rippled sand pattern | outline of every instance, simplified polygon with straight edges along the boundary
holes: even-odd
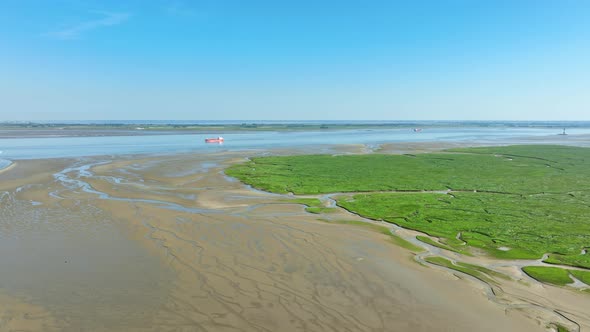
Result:
[[[19,176],[20,185],[0,185],[0,249],[3,254],[0,261],[0,330],[45,331],[435,331],[533,331],[545,328],[514,311],[508,313],[485,298],[481,289],[463,281],[414,263],[409,253],[387,242],[385,236],[360,228],[323,223],[298,205],[286,204],[281,196],[257,192],[225,177],[222,171],[227,164],[244,159],[246,153],[202,156],[179,156],[111,159],[99,158],[65,162],[45,177],[36,176],[44,166],[19,165],[30,171]],[[10,309],[8,303],[20,303]]]

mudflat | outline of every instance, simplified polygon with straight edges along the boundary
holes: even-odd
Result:
[[[0,249],[4,254],[0,256],[0,330],[49,331],[472,331],[544,331],[551,323],[588,328],[590,324],[583,310],[590,306],[590,296],[555,287],[537,284],[523,276],[500,282],[492,299],[487,285],[446,269],[415,263],[413,253],[391,243],[388,236],[367,228],[329,222],[344,219],[367,221],[342,210],[320,216],[306,212],[303,205],[288,201],[292,197],[254,190],[224,174],[223,169],[260,152],[229,152],[197,155],[110,157],[35,161],[21,160],[0,175]],[[362,147],[352,146],[338,152],[362,152]]]

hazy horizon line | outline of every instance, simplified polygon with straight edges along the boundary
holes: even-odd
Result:
[[[371,119],[363,120],[267,120],[263,119],[251,120],[236,119],[234,120],[180,120],[168,119],[164,120],[148,119],[111,120],[107,119],[99,120],[93,120],[12,120],[4,121],[0,120],[0,125],[13,124],[30,124],[73,125],[77,124],[86,125],[94,124],[103,125],[112,124],[130,125],[134,124],[141,125],[157,124],[162,125],[168,124],[173,125],[201,125],[230,124],[236,125],[243,124],[262,124],[266,125],[279,124],[355,124],[377,125],[398,124],[505,124],[546,124],[550,125],[565,124],[586,124],[590,126],[590,120],[369,120]]]

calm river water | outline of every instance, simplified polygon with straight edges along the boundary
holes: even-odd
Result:
[[[0,162],[0,169],[10,164],[5,160],[90,156],[99,155],[184,153],[189,152],[202,153],[213,152],[298,147],[317,145],[346,144],[361,144],[374,145],[399,142],[462,142],[497,143],[513,142],[518,143],[520,138],[526,140],[532,137],[548,136],[547,142],[558,141],[560,130],[551,128],[428,128],[417,134],[411,129],[372,129],[313,131],[275,132],[220,133],[226,140],[223,144],[205,144],[204,139],[218,134],[147,135],[134,136],[86,137],[24,138],[0,139]],[[569,130],[570,136],[578,134],[590,134],[590,127]]]

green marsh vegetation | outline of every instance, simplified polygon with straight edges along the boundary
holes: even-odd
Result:
[[[552,328],[557,332],[570,332],[570,330],[566,327],[560,324],[556,323],[552,323],[547,326],[548,328]]]
[[[511,147],[461,149],[448,150],[453,152],[411,155],[389,155],[381,154],[332,156],[328,155],[317,155],[253,158],[250,162],[234,166],[227,171],[229,175],[235,176],[260,189],[281,193],[312,194],[343,192],[406,191],[443,191],[450,188],[457,190],[527,194],[550,192],[565,193],[580,188],[590,190],[590,182],[587,176],[589,168],[590,149],[558,146],[515,146]]]
[[[323,206],[321,201],[319,199],[315,198],[295,198],[291,199],[286,199],[281,201],[285,203],[300,204],[304,205],[307,207],[319,207]]]
[[[569,271],[561,268],[553,267],[533,266],[529,266],[522,269],[526,274],[535,279],[539,281],[555,285],[562,286],[572,283],[573,281],[570,277]]]
[[[439,248],[443,249],[460,253],[469,254],[463,250],[463,251],[460,250],[435,241],[426,236],[419,236],[421,235],[415,237],[420,241],[431,245]]]
[[[590,149],[575,147],[538,145],[455,149],[439,153],[411,155],[384,155],[380,154],[336,156],[318,155],[254,158],[249,162],[231,167],[227,173],[259,189],[280,193],[315,194],[346,192],[356,194],[338,199],[339,206],[368,218],[390,222],[440,238],[443,244],[459,252],[471,247],[482,249],[492,256],[507,259],[540,259],[544,253],[551,253],[548,262],[590,268],[590,254],[581,251],[590,245]]]
[[[590,286],[590,271],[573,270],[569,270],[570,274],[585,284]]]
[[[590,207],[571,200],[571,196],[550,194],[528,196],[469,192],[471,193],[404,195],[396,193],[355,195],[353,200],[338,202],[343,207],[373,219],[382,219],[409,228],[424,232],[430,235],[447,239],[446,244],[457,252],[466,249],[455,241],[459,233],[461,240],[474,247],[482,248],[495,257],[509,259],[537,259],[547,252],[561,253],[553,258],[555,262],[559,262],[558,258],[566,257],[578,261],[580,266],[590,267],[590,258],[586,255],[581,255],[581,248],[587,245],[590,234],[590,224],[586,221],[590,213]]]
[[[316,214],[329,213],[333,213],[338,211],[334,208],[322,207],[309,207],[305,209],[307,212]]]
[[[574,277],[586,285],[590,286],[590,271],[567,269],[557,267],[537,266],[527,266],[522,269],[525,273],[534,279],[542,282],[559,286],[564,286],[572,283],[575,281],[570,277]],[[589,288],[584,289],[584,291],[590,290]]]
[[[424,260],[432,264],[438,265],[473,276],[474,277],[485,282],[494,282],[490,277],[495,277],[503,279],[508,279],[508,277],[502,274],[484,267],[479,266],[471,264],[460,262],[453,263],[453,262],[445,258],[436,256],[432,256],[424,258]]]
[[[389,236],[392,243],[416,253],[424,251],[424,249],[392,233],[388,227],[374,224],[369,222],[349,220],[333,220],[317,219],[327,223],[338,224],[351,225],[359,227],[367,228],[376,232]]]
[[[294,198],[296,199],[285,200],[282,202],[297,204],[301,204],[306,206],[305,210],[310,213],[318,214],[325,213],[332,213],[337,211],[335,208],[325,207],[319,199],[315,198]]]
[[[566,327],[562,326],[563,325],[556,324],[557,330],[557,332],[569,332],[569,331]]]

